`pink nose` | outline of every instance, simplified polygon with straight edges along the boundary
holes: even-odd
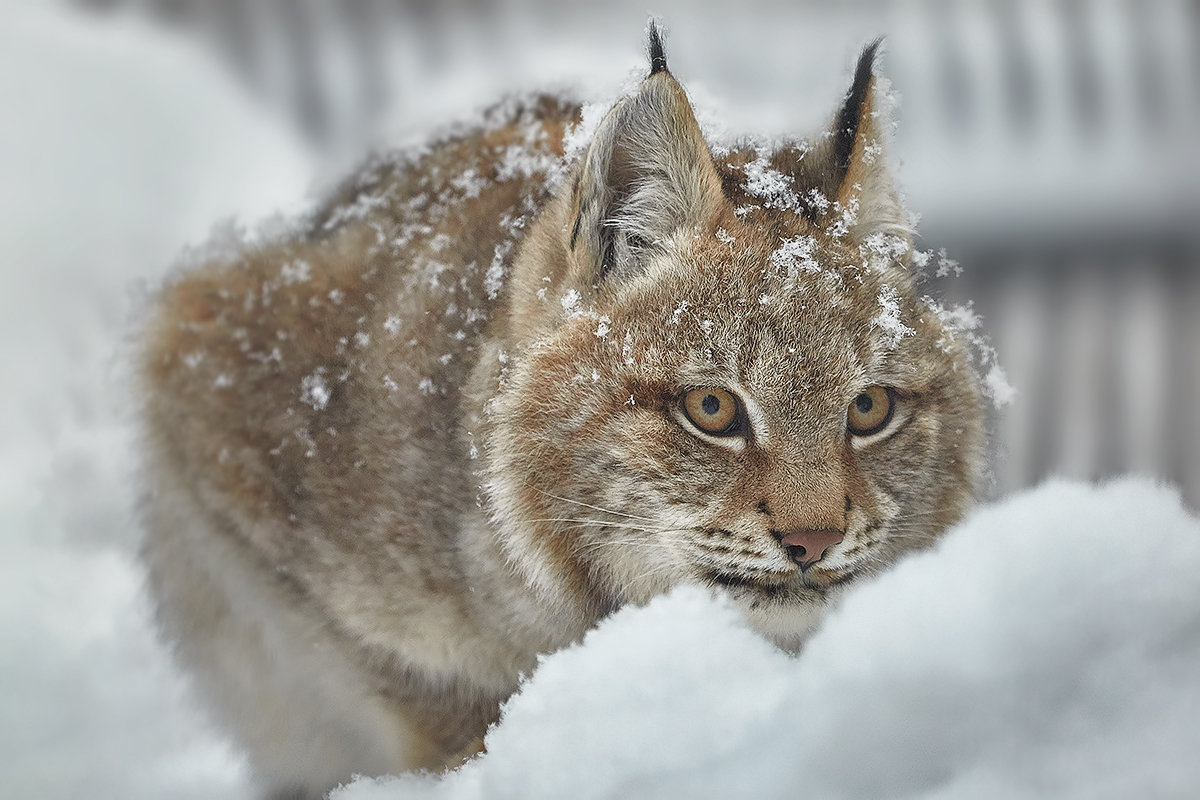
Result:
[[[801,529],[784,534],[781,540],[793,561],[805,568],[815,563],[821,559],[827,549],[843,540],[845,534],[841,531],[830,529]]]

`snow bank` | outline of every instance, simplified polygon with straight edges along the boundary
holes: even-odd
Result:
[[[597,798],[726,797],[1053,798],[1195,797],[1200,791],[1200,611],[1195,588],[1200,569],[1200,521],[1185,513],[1175,492],[1129,478],[1102,488],[1058,482],[980,510],[931,551],[912,558],[849,596],[797,658],[776,651],[747,631],[729,605],[691,588],[614,616],[578,646],[545,658],[487,737],[488,753],[449,775],[359,781],[335,793],[336,800],[383,800],[387,798]]]

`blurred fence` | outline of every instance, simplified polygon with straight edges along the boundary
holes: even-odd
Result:
[[[947,246],[966,272],[955,280],[929,279],[950,298],[971,299],[981,313],[1019,398],[995,417],[995,493],[1004,493],[1055,474],[1095,478],[1133,470],[1178,482],[1194,506],[1200,498],[1200,306],[1200,158],[1200,4],[1194,0],[867,0],[841,3],[784,3],[746,8],[681,6],[667,21],[689,24],[701,14],[713,14],[712,58],[718,59],[738,24],[793,32],[796,49],[836,35],[860,45],[871,34],[888,34],[887,72],[904,98],[898,150],[911,206],[921,211],[926,246]],[[207,41],[250,90],[283,113],[316,144],[334,145],[405,105],[404,66],[439,64],[459,57],[467,47],[485,51],[481,63],[502,63],[571,29],[567,44],[597,32],[617,4],[584,8],[549,2],[499,6],[476,0],[343,0],[77,0],[94,8],[131,8]],[[520,12],[519,32],[504,21]]]
[[[1003,493],[1054,475],[1098,478],[1130,471],[1154,475],[1179,483],[1193,506],[1200,502],[1200,422],[1188,410],[1200,400],[1200,162],[1200,4],[1181,0],[1014,1],[1010,2],[898,2],[891,71],[905,97],[900,150],[911,163],[912,207],[927,212],[922,229],[928,242],[946,246],[967,267],[963,276],[940,287],[950,296],[973,299],[986,324],[1019,398],[995,418],[996,492]]]

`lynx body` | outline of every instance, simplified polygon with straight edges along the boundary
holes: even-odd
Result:
[[[606,115],[579,158],[564,159],[564,135],[578,120],[578,107],[549,97],[500,105],[481,123],[416,152],[375,159],[290,235],[192,269],[165,286],[144,338],[146,481],[144,556],[163,629],[222,723],[243,747],[268,794],[317,796],[350,776],[449,765],[472,751],[536,656],[570,644],[611,611],[689,582],[732,596],[753,626],[786,648],[798,646],[832,598],[909,550],[927,545],[964,512],[978,480],[982,420],[973,372],[958,342],[913,290],[908,220],[887,177],[869,48],[830,130],[810,142],[711,152],[652,32],[652,73]]]

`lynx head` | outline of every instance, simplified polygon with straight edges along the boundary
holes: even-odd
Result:
[[[830,129],[815,140],[764,150],[747,146],[714,158],[652,30],[652,73],[605,116],[574,175],[534,228],[514,268],[499,389],[489,406],[488,492],[507,554],[526,579],[551,597],[599,612],[625,602],[640,602],[683,582],[708,585],[732,595],[759,629],[785,646],[798,643],[832,593],[888,565],[904,552],[927,545],[963,513],[977,484],[982,433],[980,404],[972,370],[952,337],[914,292],[908,219],[896,196],[883,158],[884,124],[876,110],[873,44],[859,61],[853,84]]]

